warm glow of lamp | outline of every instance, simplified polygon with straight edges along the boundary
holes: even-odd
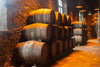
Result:
[[[80,10],[80,12],[86,12],[86,10]]]
[[[82,8],[82,6],[76,6],[76,8]]]
[[[91,11],[89,11],[88,15],[92,15]]]
[[[79,1],[78,4],[77,3],[76,8],[82,8],[83,7]]]
[[[97,8],[95,9],[93,9],[97,11],[99,9]]]

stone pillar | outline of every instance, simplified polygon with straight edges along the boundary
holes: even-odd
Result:
[[[98,31],[97,36],[99,43],[100,41],[100,0],[99,2],[99,6],[98,15],[99,13],[98,18]]]
[[[63,8],[63,13],[67,15],[67,0],[62,0]]]
[[[6,0],[0,0],[0,31],[6,31],[7,29],[7,9],[5,5],[6,5]]]
[[[82,22],[83,22],[83,18],[84,18],[83,14],[84,13],[79,11],[79,21]]]

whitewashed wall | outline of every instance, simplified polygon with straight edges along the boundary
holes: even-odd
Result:
[[[5,5],[6,4],[6,0],[0,0],[0,31],[4,31],[7,30],[7,9]]]

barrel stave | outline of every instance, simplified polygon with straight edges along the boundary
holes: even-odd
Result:
[[[56,11],[55,13],[56,19],[55,24],[59,26],[63,25],[62,24],[62,17],[60,13]]]
[[[67,26],[67,19],[65,14],[61,14],[62,16],[62,26]]]
[[[36,22],[48,24],[55,24],[55,14],[54,10],[50,9],[37,9],[39,10],[35,10],[31,12],[30,12],[29,16],[30,22],[28,23],[32,22],[30,23],[35,22]]]
[[[41,23],[36,23],[34,24],[29,25],[25,26],[24,25],[23,31],[26,31],[22,34],[26,36],[22,38],[26,38],[28,40],[36,40],[36,41],[40,40],[44,42],[48,42],[51,41],[53,36],[54,36],[53,33],[53,29],[54,29],[52,25],[45,24]]]
[[[34,64],[41,64],[46,62],[48,58],[49,54],[49,49],[48,45],[44,42],[32,41],[28,41],[26,42],[18,43],[16,47],[16,48],[18,52],[17,54],[19,55],[19,58],[21,58],[21,62],[22,62],[29,65]]]

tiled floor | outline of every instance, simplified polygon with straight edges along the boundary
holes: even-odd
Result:
[[[76,46],[73,50],[75,51],[70,54],[68,54],[70,55],[60,60],[56,61],[57,62],[49,67],[100,67],[100,45],[96,42],[88,42],[87,45],[83,46]]]

